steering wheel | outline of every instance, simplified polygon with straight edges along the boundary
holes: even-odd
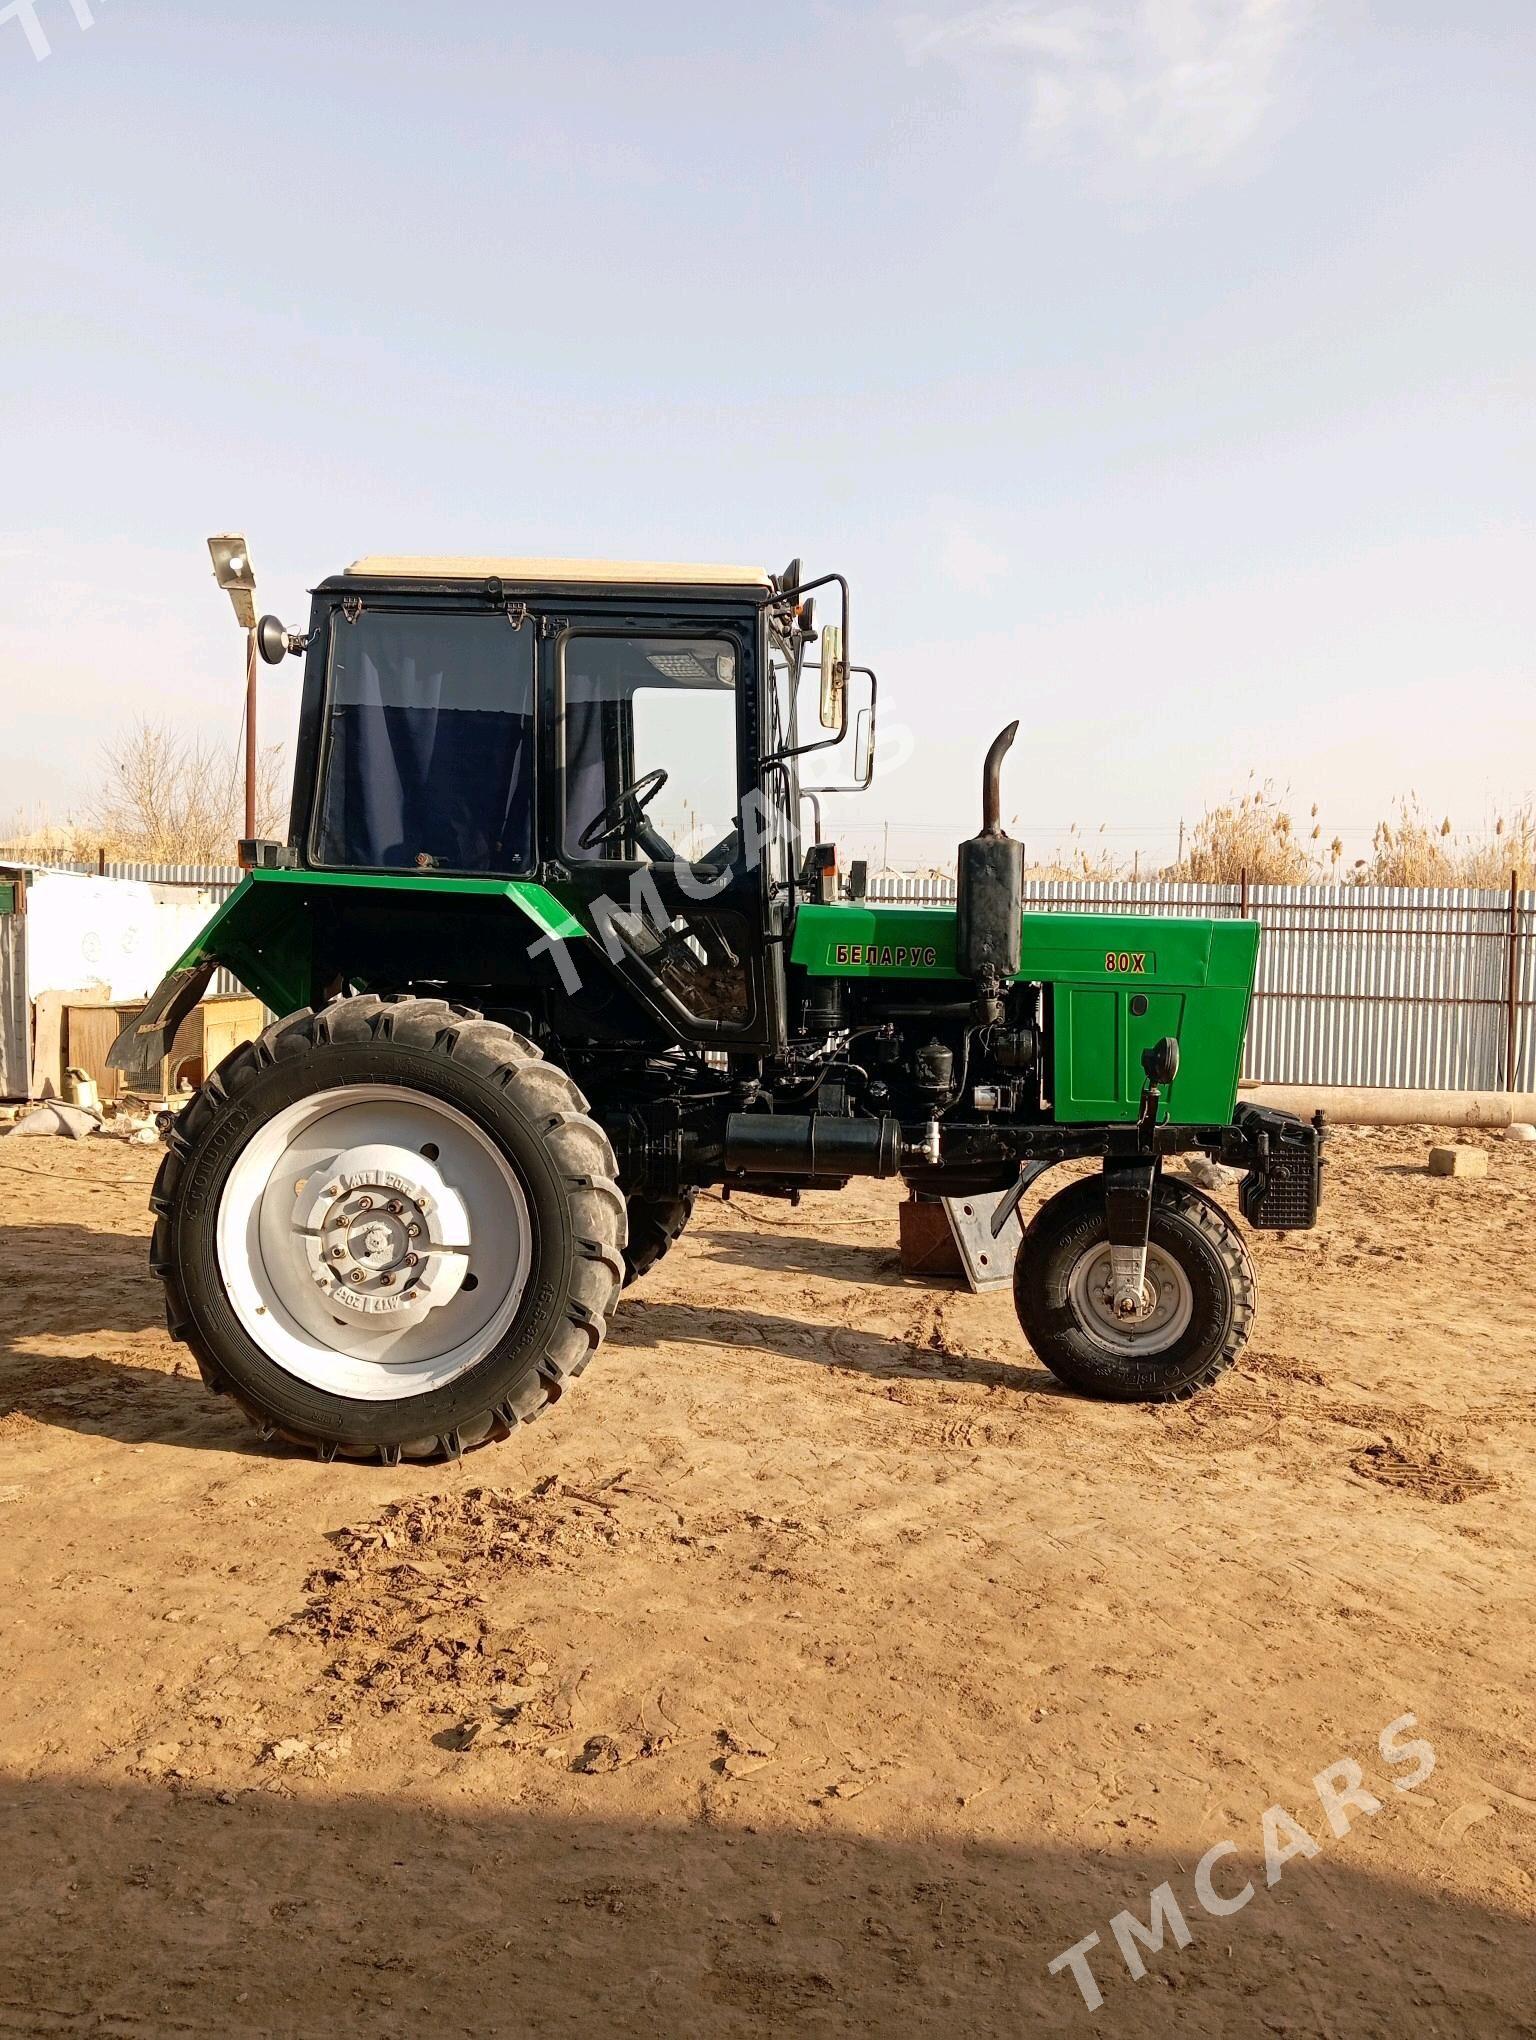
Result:
[[[647,809],[668,782],[667,769],[658,768],[619,791],[585,828],[577,840],[580,849],[593,850],[638,824]]]

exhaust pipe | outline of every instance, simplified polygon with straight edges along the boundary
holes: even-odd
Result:
[[[1001,837],[1001,773],[1003,762],[1017,735],[1020,721],[1016,720],[1000,732],[990,748],[984,765],[983,794],[983,836]]]

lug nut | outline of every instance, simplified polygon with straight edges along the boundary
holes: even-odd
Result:
[[[334,1260],[339,1260],[345,1258],[345,1251],[341,1246],[336,1246],[329,1250],[329,1257]]]
[[[408,1237],[413,1238],[419,1237],[422,1229],[419,1223],[413,1222],[408,1225],[406,1229]]]
[[[408,1253],[405,1258],[405,1265],[408,1267],[414,1267],[419,1265],[420,1257],[417,1253]]]
[[[386,1207],[388,1214],[397,1217],[403,1215],[404,1206],[399,1200],[391,1200]]]
[[[373,1199],[367,1195],[363,1195],[359,1200],[359,1210],[366,1211],[373,1209]]]
[[[359,1268],[355,1268],[350,1271],[349,1280],[356,1284],[361,1284],[366,1280],[363,1270]]]

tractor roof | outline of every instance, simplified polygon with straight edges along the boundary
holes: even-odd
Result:
[[[632,562],[557,558],[370,556],[355,561],[346,571],[346,579],[484,582],[492,576],[512,585],[550,585],[682,588],[699,586],[766,589],[772,585],[769,575],[761,569],[736,565]]]

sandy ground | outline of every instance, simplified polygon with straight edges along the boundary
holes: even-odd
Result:
[[[685,1242],[622,1309],[611,1344],[570,1399],[517,1440],[454,1467],[381,1471],[265,1452],[166,1340],[142,1242],[154,1153],[105,1141],[0,1144],[0,1548],[6,1624],[0,1698],[0,2031],[72,2034],[1147,2033],[1536,2034],[1536,1740],[1533,1735],[1536,1150],[1493,1142],[1488,1182],[1430,1181],[1423,1135],[1339,1136],[1320,1230],[1259,1241],[1260,1327],[1246,1365],[1194,1405],[1165,1411],[1100,1407],[1061,1395],[1023,1349],[1008,1300],[906,1285],[894,1261],[895,1194],[865,1186],[805,1206],[706,1199]],[[1133,1979],[1109,1924],[1167,1880],[1188,1924]],[[1335,1837],[1311,1780],[1348,1756],[1381,1806]],[[1263,1814],[1280,1805],[1311,1839],[1265,1883]],[[1096,1932],[1097,2018],[1051,1959]],[[1411,1712],[1436,1767],[1382,1758],[1380,1730]],[[1196,1864],[1221,1841],[1214,1886],[1249,1902],[1215,1918],[1196,1899]]]

